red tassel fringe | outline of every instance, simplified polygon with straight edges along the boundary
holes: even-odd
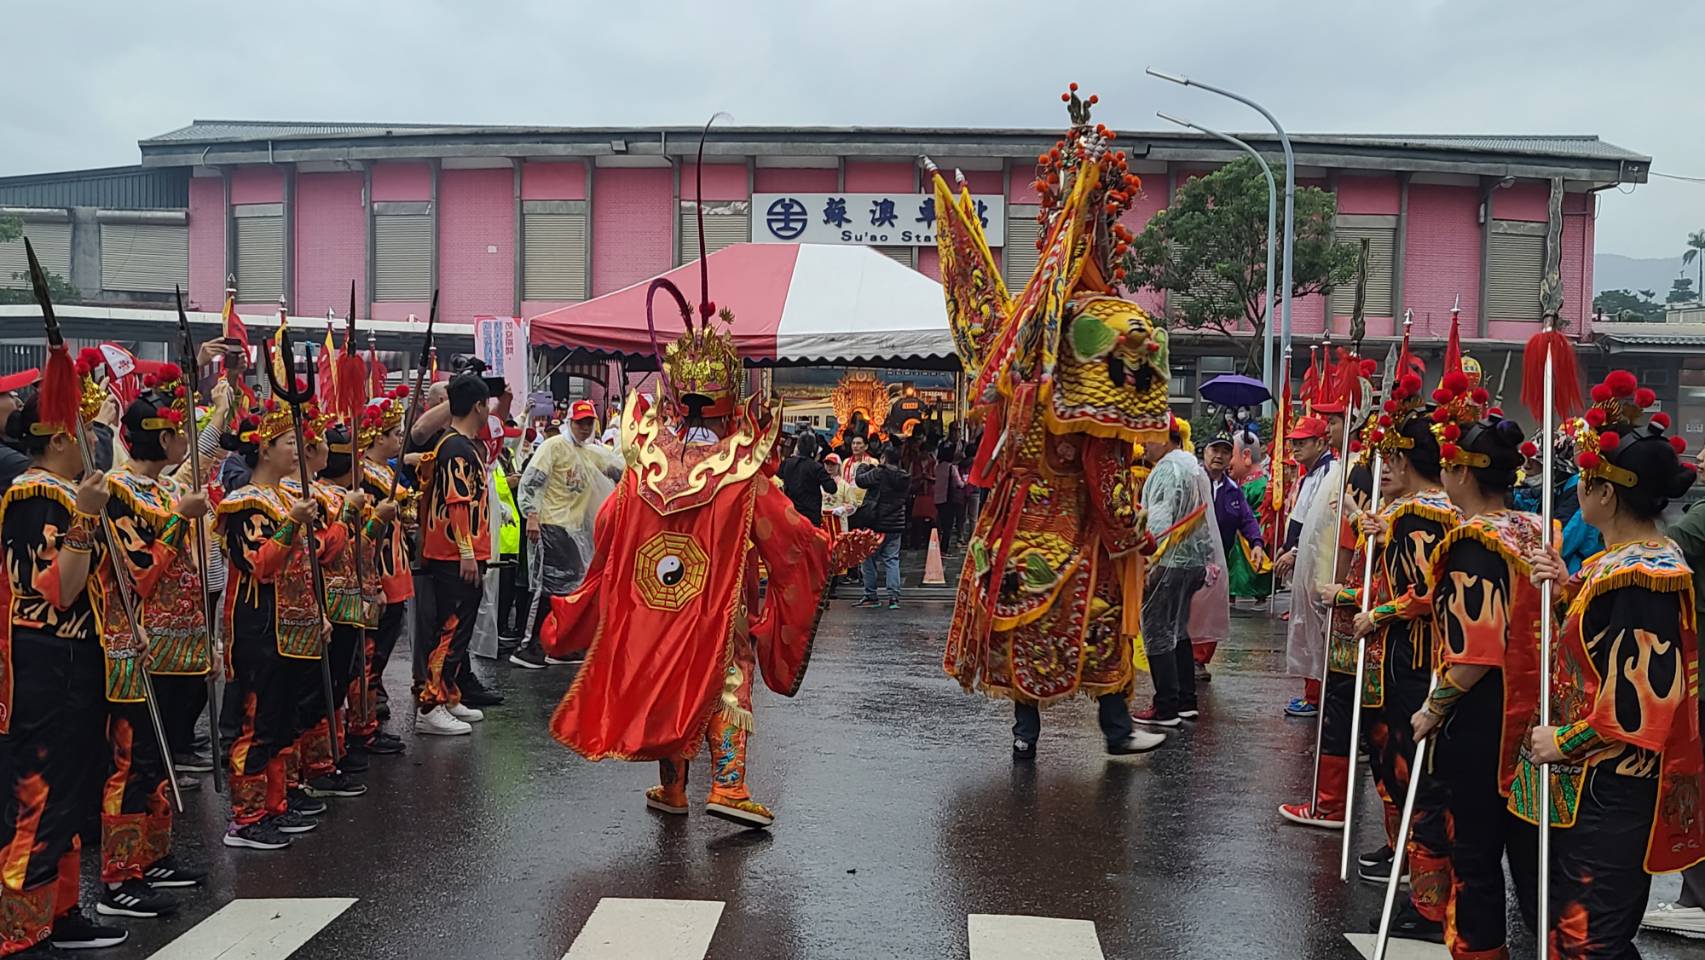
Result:
[[[67,346],[60,344],[51,347],[41,379],[39,391],[39,422],[70,432],[74,431],[80,414],[81,384]]]
[[[1553,369],[1553,411],[1558,418],[1567,418],[1584,408],[1579,370],[1572,343],[1559,331],[1547,330],[1536,334],[1528,340],[1524,353],[1522,404],[1537,421],[1544,417],[1544,372],[1546,357],[1550,353]]]
[[[337,414],[348,423],[358,423],[369,398],[368,392],[369,382],[365,364],[360,356],[352,352],[346,352],[338,358],[335,372],[336,394],[335,401]]]

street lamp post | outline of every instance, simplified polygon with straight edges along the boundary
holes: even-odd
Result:
[[[1295,169],[1294,155],[1288,135],[1272,113],[1255,101],[1239,94],[1179,75],[1157,70],[1151,67],[1144,71],[1154,77],[1188,87],[1193,86],[1228,98],[1247,105],[1262,114],[1274,128],[1281,142],[1285,158],[1285,211],[1284,220],[1285,242],[1282,268],[1281,349],[1290,349],[1292,329],[1292,266],[1295,232],[1294,215]]]
[[[1274,275],[1277,193],[1275,179],[1267,161],[1248,143],[1234,136],[1158,111],[1157,116],[1170,122],[1211,135],[1240,148],[1249,154],[1259,164],[1268,185],[1268,215],[1267,228],[1264,320],[1263,373],[1272,397],[1269,401],[1269,407],[1281,393],[1274,361],[1273,289],[1277,279]]]

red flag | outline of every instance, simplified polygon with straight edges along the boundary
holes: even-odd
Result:
[[[317,400],[322,410],[334,410],[334,400],[336,396],[336,378],[333,363],[336,352],[331,330],[328,325],[322,348],[316,359]]]
[[[1462,355],[1459,320],[1460,316],[1460,309],[1452,307],[1451,316],[1451,323],[1443,365],[1444,372],[1448,372],[1462,369]]]
[[[370,343],[368,358],[368,368],[371,384],[369,397],[381,397],[386,391],[385,387],[387,371],[377,356],[376,347]]]
[[[1305,372],[1297,399],[1303,404],[1306,410],[1311,409],[1314,402],[1321,399],[1322,379],[1318,364],[1318,347],[1310,347],[1310,362]],[[1289,386],[1288,381],[1285,388],[1288,395]]]
[[[235,310],[234,301],[235,292],[228,292],[222,311],[223,336],[228,339],[235,340],[243,346],[246,352],[250,344],[245,324]]]

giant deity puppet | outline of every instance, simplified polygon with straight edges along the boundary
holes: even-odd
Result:
[[[987,427],[973,463],[971,481],[989,488],[961,575],[943,666],[965,688],[1016,701],[1015,755],[1033,747],[1037,708],[1075,694],[1100,698],[1110,750],[1125,739],[1130,724],[1118,722],[1133,681],[1133,638],[1138,634],[1142,551],[1156,546],[1146,533],[1133,482],[1133,444],[1166,441],[1173,423],[1167,402],[1168,365],[1166,333],[1137,304],[1117,296],[1131,234],[1120,221],[1140,187],[1108,129],[1089,120],[1094,97],[1080,98],[1074,85],[1067,95],[1072,126],[1055,147],[1039,158],[1040,258],[1034,273],[1016,297],[1008,295],[966,184],[955,193],[938,173],[934,178],[942,277],[953,335]]]
[[[709,299],[707,261],[700,241],[701,300],[695,311],[667,278],[654,279],[648,292],[648,321],[657,347],[650,301],[661,289],[678,305],[683,333],[664,350],[658,349],[660,384],[655,404],[636,391],[623,407],[622,444],[630,466],[600,511],[595,527],[593,560],[580,587],[569,596],[552,598],[553,611],[542,631],[547,654],[587,648],[585,661],[550,723],[554,737],[587,759],[658,760],[662,783],[646,792],[646,806],[665,814],[685,815],[688,762],[705,742],[712,756],[706,813],[749,827],[768,827],[774,815],[751,797],[745,778],[748,738],[754,728],[752,693],[757,674],[772,691],[793,697],[804,678],[830,573],[860,562],[881,540],[865,530],[834,540],[799,514],[765,470],[783,426],[777,400],[743,393],[743,371],[731,333],[734,314]],[[759,559],[769,573],[760,590]]]

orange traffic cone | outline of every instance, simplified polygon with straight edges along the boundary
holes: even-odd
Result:
[[[922,582],[926,585],[945,585],[945,574],[939,534],[939,530],[932,529],[928,546],[924,576]]]

